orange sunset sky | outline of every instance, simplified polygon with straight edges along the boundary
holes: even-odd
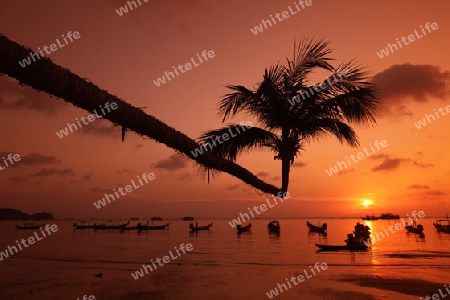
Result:
[[[419,130],[413,124],[434,110],[449,105],[450,59],[448,53],[450,30],[450,2],[444,0],[425,2],[416,0],[382,1],[313,1],[311,6],[255,36],[250,30],[275,13],[285,11],[295,1],[210,1],[198,0],[150,1],[122,16],[114,11],[127,3],[121,0],[28,1],[2,1],[0,12],[0,32],[17,43],[36,49],[50,44],[69,31],[78,31],[81,37],[49,55],[53,61],[137,107],[195,139],[205,131],[221,126],[221,119],[217,114],[218,102],[226,92],[225,84],[252,86],[262,80],[264,68],[292,56],[294,40],[304,37],[325,38],[331,42],[335,64],[353,58],[370,71],[372,81],[378,85],[384,105],[384,113],[373,128],[356,127],[362,149],[351,148],[330,137],[307,144],[291,170],[290,199],[260,216],[356,216],[389,212],[405,215],[415,210],[424,210],[427,216],[443,216],[450,206],[447,178],[450,174],[450,160],[448,154],[450,116],[444,116]],[[246,212],[250,203],[262,203],[266,196],[224,172],[209,184],[196,175],[192,162],[163,145],[128,131],[125,142],[121,142],[121,130],[104,120],[98,120],[61,139],[55,133],[88,113],[63,101],[21,86],[13,79],[3,75],[0,79],[0,156],[16,153],[22,157],[22,161],[0,171],[0,207],[16,208],[28,213],[47,211],[59,218],[107,218],[161,215],[165,217],[234,217],[240,212]],[[238,163],[265,181],[281,187],[281,162],[273,160],[272,152],[250,152],[238,158]],[[92,204],[119,185],[126,185],[144,172],[154,172],[156,179],[103,208],[97,210]],[[188,62],[204,50],[214,50],[215,57],[159,87],[152,82],[176,65]],[[386,140],[388,146],[333,176],[328,176],[325,171],[351,154],[356,154],[376,140]],[[398,38],[411,34],[429,22],[436,22],[439,28],[382,59],[376,53]],[[229,122],[252,121],[243,114]],[[365,198],[374,203],[367,208],[360,205]],[[317,73],[310,82],[319,82],[324,78]]]

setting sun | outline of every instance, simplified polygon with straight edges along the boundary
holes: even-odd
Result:
[[[368,199],[364,199],[361,205],[365,207],[367,207],[371,205],[372,205],[373,202],[372,201]]]

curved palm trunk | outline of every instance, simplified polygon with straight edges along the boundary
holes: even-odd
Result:
[[[33,51],[12,41],[0,34],[0,72],[18,80],[22,84],[26,84],[37,90],[46,92],[71,103],[76,106],[91,112],[107,102],[114,102],[118,103],[118,109],[111,111],[104,118],[123,127],[149,137],[170,147],[186,155],[192,159],[205,166],[231,174],[248,184],[264,192],[277,195],[279,189],[262,181],[246,169],[232,162],[207,153],[195,157],[190,153],[199,146],[196,142],[184,134],[167,125],[156,118],[145,113],[141,110],[112,95],[66,69],[55,65],[49,58],[42,58],[23,68],[17,63],[28,56]]]

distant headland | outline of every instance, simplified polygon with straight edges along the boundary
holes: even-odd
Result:
[[[45,212],[36,213],[31,215],[21,212],[23,211],[7,208],[0,208],[0,221],[5,220],[53,220],[55,219],[52,214]]]

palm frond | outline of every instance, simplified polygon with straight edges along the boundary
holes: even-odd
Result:
[[[345,120],[351,123],[356,123],[364,125],[376,124],[375,117],[381,115],[381,103],[376,91],[376,86],[368,81],[368,73],[362,68],[350,62],[340,66],[337,71],[346,74],[323,91],[321,95],[324,101],[321,106],[326,110],[331,111],[339,111],[340,116]]]
[[[376,124],[376,116],[380,114],[379,100],[374,95],[374,87],[367,87],[365,88],[360,88],[357,90],[351,91],[337,96],[324,102],[323,108],[337,111],[341,114],[342,118],[351,123],[356,123],[364,125]]]
[[[304,38],[299,41],[294,43],[294,49],[293,60],[287,60],[287,67],[291,72],[291,79],[292,77],[291,85],[295,85],[300,84],[306,81],[306,78],[314,68],[319,68],[331,71],[335,68],[328,62],[334,60],[327,56],[333,51],[329,46],[329,42],[322,39],[310,39]]]
[[[331,85],[327,85],[324,90],[334,96],[339,94],[358,89],[362,87],[367,87],[372,85],[368,79],[369,73],[365,68],[358,65],[353,61],[349,61],[343,63],[337,67],[333,74],[326,79],[327,83],[331,83]]]
[[[376,94],[375,86],[368,81],[368,73],[362,68],[350,61],[342,64],[328,77],[322,82],[315,85],[319,86],[323,83],[321,87],[311,95],[302,101],[301,104],[292,109],[292,114],[298,118],[306,118],[316,116],[320,116],[328,118],[337,118],[338,120],[367,125],[376,123],[375,116],[380,115],[380,101]]]
[[[332,134],[334,136],[342,143],[346,142],[349,146],[355,147],[359,146],[359,142],[356,134],[354,130],[348,125],[336,119],[326,118],[316,119],[306,123],[301,124],[300,123],[296,129],[300,135],[303,140],[307,140],[316,139],[324,137],[328,134]]]
[[[282,127],[282,122],[287,118],[287,90],[284,84],[286,73],[286,69],[278,65],[275,65],[270,68],[265,70],[264,78],[256,92],[257,98],[260,101],[255,105],[253,105],[247,109],[257,118],[259,123],[264,124],[265,128],[278,129]]]
[[[204,133],[199,139],[199,143],[203,145],[204,149],[222,158],[226,158],[232,161],[235,161],[238,155],[244,151],[248,151],[254,149],[270,148],[272,149],[276,146],[277,136],[271,132],[257,127],[246,128],[240,125],[232,124],[231,125]],[[229,138],[227,141],[218,142],[216,137],[223,137],[228,134]]]
[[[247,107],[256,100],[255,93],[243,86],[228,85],[226,87],[234,92],[226,94],[219,104],[219,115],[223,116],[222,123],[228,118],[233,116],[239,112],[243,111]]]
[[[221,173],[221,171],[215,168],[209,167],[195,161],[194,162],[194,168],[196,176],[201,177],[199,178],[203,180],[207,179],[209,185],[211,179],[216,179]]]

